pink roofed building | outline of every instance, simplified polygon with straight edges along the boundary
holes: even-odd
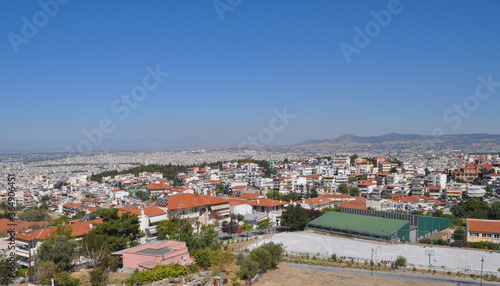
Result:
[[[163,241],[152,241],[146,244],[130,248],[113,253],[112,255],[117,255],[122,257],[123,263],[123,267],[136,268],[140,271],[152,269],[157,265],[177,264],[186,265],[193,263],[195,261],[190,256],[185,242],[173,241],[174,240]]]

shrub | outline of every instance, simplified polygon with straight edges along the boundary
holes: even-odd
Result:
[[[485,249],[487,249],[498,250],[499,244],[494,243],[490,242],[486,242],[482,241],[484,242],[469,242],[464,245],[464,246],[472,248]]]
[[[401,267],[405,267],[407,263],[407,262],[406,258],[402,256],[398,256],[394,264],[395,264],[394,267],[395,268]]]
[[[54,279],[56,283],[60,285],[71,286],[77,286],[79,283],[80,282],[78,278],[75,278],[71,276],[68,272],[64,271],[59,273],[58,273]]]
[[[181,275],[186,275],[188,272],[186,266],[175,264],[170,264],[166,265],[158,265],[151,270],[139,272],[134,272],[129,278],[124,281],[127,285],[142,285],[172,277],[177,277]]]
[[[337,261],[337,256],[334,252],[334,254],[332,254],[331,259],[332,260],[335,262]]]
[[[94,270],[89,272],[90,276],[90,281],[92,286],[98,286],[102,284],[105,280],[104,273],[105,275],[105,273],[104,269],[100,268],[96,269],[98,270]]]
[[[242,279],[249,279],[255,276],[258,272],[260,268],[259,267],[259,263],[255,261],[248,256],[241,261],[240,262],[240,269],[239,273],[240,273]]]

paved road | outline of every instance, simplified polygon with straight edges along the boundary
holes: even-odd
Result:
[[[426,274],[416,274],[404,272],[396,272],[374,271],[373,274],[374,277],[398,280],[417,282],[451,285],[480,285],[480,279],[473,279],[462,277],[450,277],[438,275]],[[370,276],[370,270],[337,268],[321,266],[315,266],[302,264],[284,263],[286,265],[296,269],[303,269],[345,274],[351,274],[365,276]],[[482,281],[483,286],[496,286],[500,285],[499,282]]]

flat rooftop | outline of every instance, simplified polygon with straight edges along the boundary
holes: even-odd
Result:
[[[376,217],[367,216],[331,211],[307,224],[312,227],[320,227],[364,233],[373,234],[380,236],[389,237],[397,230],[410,223],[408,221]]]

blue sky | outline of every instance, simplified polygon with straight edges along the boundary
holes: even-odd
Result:
[[[174,146],[212,144],[237,144],[269,127],[277,109],[296,115],[282,130],[274,133],[267,144],[293,144],[311,138],[333,138],[347,133],[364,136],[385,134],[390,132],[428,134],[439,127],[446,133],[498,133],[500,87],[494,87],[488,99],[477,99],[467,116],[452,112],[444,120],[442,116],[456,104],[473,103],[479,75],[500,83],[500,2],[494,1],[362,1],[243,1],[220,16],[211,1],[178,1],[70,1],[66,4],[57,4],[59,10],[43,18],[43,7],[36,1],[4,1],[0,3],[0,93],[3,107],[0,113],[0,151],[36,150],[76,148],[79,142],[87,139],[81,131],[99,130],[99,122],[106,118],[113,124],[113,131],[103,135],[103,141],[91,147],[134,144]],[[124,117],[111,108],[112,103],[141,85],[149,66],[170,74]],[[363,32],[377,19],[370,13],[383,10],[392,15],[387,25],[371,31],[370,42],[347,60],[339,46],[343,42],[355,47],[356,26]],[[38,30],[34,33],[24,26],[23,17]],[[236,0],[219,0],[222,5],[238,4]],[[398,13],[391,13],[387,6],[396,5]],[[41,0],[42,3],[58,3],[53,0]]]

